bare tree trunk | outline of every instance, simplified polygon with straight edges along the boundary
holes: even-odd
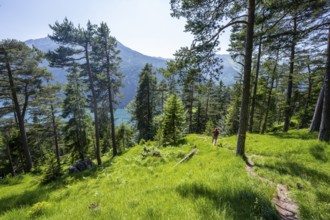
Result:
[[[241,106],[238,136],[236,151],[236,155],[239,155],[245,158],[245,146],[246,134],[248,123],[249,98],[250,90],[251,66],[252,59],[253,41],[254,30],[255,8],[255,0],[248,0],[248,18],[246,36],[244,70],[243,86],[242,95],[242,101]]]
[[[261,127],[263,119],[263,114],[261,111],[259,115],[258,125],[257,129],[254,131],[260,133],[261,129]]]
[[[297,20],[296,16],[294,16],[293,21],[293,33],[291,46],[290,65],[289,71],[288,82],[287,97],[285,111],[285,118],[283,131],[286,132],[289,130],[290,120],[292,112],[291,105],[292,94],[293,80],[294,65],[295,53],[297,29]]]
[[[303,116],[302,119],[300,126],[300,128],[306,127],[307,125],[308,109],[311,96],[312,86],[313,83],[312,78],[310,66],[310,64],[307,65],[308,69],[308,74],[309,72],[308,79],[308,91],[307,98],[305,103]]]
[[[324,83],[320,91],[317,102],[314,112],[313,118],[310,127],[310,132],[317,131],[319,131],[320,126],[321,122],[322,110],[323,106],[324,94]]]
[[[268,93],[268,98],[267,102],[265,118],[264,119],[264,123],[262,129],[261,134],[265,134],[264,133],[266,130],[267,126],[267,122],[269,111],[269,109],[271,101],[272,91],[274,86],[276,70],[277,69],[278,55],[279,51],[277,51],[275,65],[274,63],[274,68],[272,74],[271,83]]]
[[[328,38],[327,53],[326,70],[324,78],[324,92],[323,105],[321,121],[319,134],[318,139],[322,141],[330,141],[330,23],[329,25]]]
[[[51,113],[52,119],[53,131],[55,147],[55,151],[57,160],[58,167],[60,167],[60,155],[59,151],[58,136],[56,121],[55,117],[54,108],[53,104],[51,104]]]
[[[109,67],[110,63],[109,54],[107,54],[107,73],[108,87],[109,105],[109,109],[111,121],[111,135],[113,151],[113,156],[116,156],[117,154],[116,136],[115,133],[115,126],[114,111],[113,106],[112,89],[111,78],[110,73],[110,69]]]
[[[150,140],[151,138],[151,126],[150,128],[151,124],[152,117],[151,104],[151,93],[150,95],[151,91],[150,86],[151,77],[150,75],[147,79],[147,114],[148,126],[148,130],[147,139]]]
[[[17,116],[20,133],[21,138],[22,142],[25,160],[25,168],[26,172],[29,172],[33,166],[32,159],[31,157],[26,134],[25,127],[24,119],[22,116],[20,106],[19,104],[15,86],[11,69],[7,53],[5,50],[4,52],[6,63],[6,67],[8,75],[10,87],[14,104],[16,115]]]
[[[205,120],[208,121],[208,114],[209,104],[210,92],[210,88],[207,88],[207,96],[206,100],[205,113]]]
[[[257,90],[258,85],[258,81],[260,66],[261,53],[262,43],[262,34],[259,38],[258,54],[257,58],[256,69],[256,74],[254,84],[252,100],[251,106],[250,119],[249,128],[249,132],[251,133],[253,132],[254,116],[255,106]],[[263,27],[262,25],[261,31],[262,31]]]
[[[15,173],[15,172],[13,163],[11,155],[11,153],[9,145],[9,141],[7,139],[6,144],[6,149],[9,162],[10,167],[10,171],[12,175],[13,176],[17,175]],[[7,138],[9,138],[8,136]]]
[[[264,134],[266,130],[267,126],[267,122],[269,111],[270,104],[271,100],[272,91],[274,82],[274,76],[272,76],[271,82],[271,86],[270,86],[268,94],[268,98],[267,103],[265,116],[264,121],[261,132],[261,134]]]
[[[192,133],[193,131],[192,127],[192,123],[193,107],[193,103],[194,85],[191,85],[191,90],[189,96],[189,100],[190,98],[189,103],[190,101],[189,112],[189,133]]]
[[[94,85],[94,81],[93,76],[90,65],[88,47],[88,43],[86,43],[85,47],[85,51],[86,65],[89,78],[89,82],[92,94],[92,99],[94,118],[95,137],[96,143],[95,150],[96,158],[99,166],[100,165],[103,164],[102,163],[100,155],[100,151],[99,134],[99,121],[98,116],[97,99],[95,90]]]

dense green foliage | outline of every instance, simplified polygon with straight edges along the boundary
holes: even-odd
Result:
[[[196,57],[206,63],[221,47],[221,34],[227,28],[232,27],[231,41],[229,50],[232,56],[242,67],[241,73],[242,77],[237,84],[241,85],[241,95],[233,97],[229,111],[227,122],[229,133],[238,133],[237,153],[243,156],[245,151],[245,138],[248,125],[250,132],[259,132],[263,133],[277,122],[284,121],[283,131],[287,132],[292,119],[299,119],[301,127],[306,126],[311,119],[312,113],[310,103],[315,103],[315,96],[319,91],[319,86],[324,78],[323,88],[320,93],[325,94],[320,99],[318,111],[315,110],[314,118],[318,120],[315,131],[320,129],[319,139],[329,141],[330,133],[329,98],[330,58],[330,38],[329,11],[330,5],[328,1],[273,1],[259,2],[254,0],[242,1],[215,1],[171,0],[172,17],[186,18],[185,31],[192,33],[194,37],[191,47],[182,54],[187,61]],[[320,69],[315,67],[320,57],[324,58],[322,64],[324,68],[315,83],[311,76]],[[190,113],[194,95],[190,94],[190,100],[184,104],[190,106]],[[200,82],[200,77],[189,81],[190,85]],[[182,58],[175,61],[178,65],[182,64]],[[273,64],[271,69],[267,63],[271,60]],[[184,66],[189,68],[189,62]],[[300,79],[308,79],[308,82]],[[253,85],[253,91],[249,90]],[[263,74],[260,79],[259,73]],[[277,67],[281,64],[281,68]]]
[[[162,125],[163,141],[165,145],[177,145],[178,140],[184,135],[184,130],[185,114],[182,102],[175,93],[167,99],[165,106],[165,111]]]
[[[35,48],[30,48],[22,42],[15,40],[8,40],[10,39],[0,41],[0,84],[1,94],[0,92],[1,107],[0,118],[10,115],[14,115],[16,124],[18,126],[19,130],[21,145],[19,146],[21,149],[21,160],[24,160],[25,165],[24,166],[25,171],[29,172],[33,166],[33,162],[31,154],[31,146],[29,146],[25,122],[31,102],[35,102],[39,95],[43,84],[42,85],[43,80],[50,80],[51,74],[43,68],[38,66],[42,60],[43,54]],[[9,124],[4,126],[6,130],[10,130],[13,126]]]
[[[63,110],[62,117],[67,120],[63,128],[64,133],[65,149],[70,154],[71,162],[73,162],[79,159],[82,160],[91,155],[88,155],[88,150],[91,145],[91,120],[85,108],[87,102],[85,97],[86,89],[79,76],[79,73],[74,72],[67,75],[68,82],[65,88],[65,97],[63,105]]]
[[[157,80],[156,76],[151,64],[146,64],[142,70],[139,76],[139,84],[137,90],[136,96],[134,102],[134,106],[131,113],[133,118],[136,122],[136,128],[139,134],[138,136],[138,140],[144,139],[145,140],[151,140],[156,133],[155,128],[153,122],[155,115],[159,114],[159,110],[157,106]]]
[[[77,219],[83,216],[87,219],[139,219],[245,219],[278,219],[272,200],[277,187],[264,182],[253,176],[249,176],[245,168],[245,164],[240,158],[235,156],[235,136],[220,139],[218,147],[212,146],[210,136],[190,135],[183,140],[181,145],[174,147],[156,148],[153,142],[148,142],[141,146],[137,146],[111,160],[104,158],[104,164],[79,174],[64,176],[59,180],[47,185],[40,184],[41,179],[39,175],[32,174],[10,178],[1,181],[0,194],[0,213],[1,219],[27,219],[31,217],[43,219]],[[252,134],[247,136],[247,153],[255,163],[255,169],[258,174],[275,182],[288,185],[290,195],[299,205],[299,214],[302,219],[329,219],[329,145],[320,142],[315,139],[316,133],[309,134],[307,130],[291,131],[287,134],[277,133],[266,135],[260,135]],[[191,159],[174,167],[183,157],[195,147],[199,150]],[[152,157],[153,151],[159,151],[162,157]],[[152,151],[145,155],[144,147]],[[303,188],[299,190],[297,183],[301,184]]]

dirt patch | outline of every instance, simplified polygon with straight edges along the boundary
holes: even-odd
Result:
[[[288,189],[285,185],[279,184],[277,184],[277,191],[276,194],[273,199],[273,203],[275,204],[276,210],[278,211],[281,220],[298,220],[299,218],[297,214],[298,212],[298,206],[294,201],[289,198],[289,193]],[[271,185],[275,185],[276,183],[270,180],[260,176],[253,170],[254,163],[249,156],[247,159],[247,164],[246,169],[249,175],[256,177],[262,181],[265,182],[269,183]],[[253,155],[254,158],[258,155]]]
[[[281,219],[286,220],[295,220],[299,219],[297,214],[298,206],[294,201],[290,199],[288,195],[289,193],[287,187],[281,184],[277,184],[277,194],[273,199],[274,205],[275,203],[276,208],[280,215]]]

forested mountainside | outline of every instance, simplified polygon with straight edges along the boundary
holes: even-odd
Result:
[[[117,48],[120,52],[119,57],[123,60],[120,64],[120,70],[125,76],[123,80],[124,87],[120,89],[123,96],[118,107],[123,108],[134,98],[138,81],[138,77],[143,68],[146,63],[150,63],[155,69],[162,68],[166,68],[166,63],[169,59],[158,57],[153,57],[145,55],[129,48],[118,41]],[[222,65],[223,65],[222,74],[220,78],[224,83],[226,85],[230,85],[234,83],[237,75],[238,69],[238,65],[231,58],[228,54],[218,55],[223,60]],[[35,39],[31,39],[24,42],[30,47],[33,45],[41,51],[46,52],[56,49],[59,45],[50,39],[50,38],[46,37],[45,38]],[[52,72],[54,80],[63,84],[67,81],[66,77],[67,73],[64,69],[56,68],[49,67],[48,63],[45,59],[42,64],[44,66],[51,72]],[[161,74],[156,74],[160,77],[161,77]]]

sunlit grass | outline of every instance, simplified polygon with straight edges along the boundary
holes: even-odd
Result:
[[[246,149],[248,155],[252,156],[252,159],[255,164],[254,168],[259,175],[275,182],[284,184],[289,187],[290,195],[299,205],[300,218],[305,219],[330,219],[330,145],[326,143],[317,140],[317,133],[311,133],[307,130],[292,130],[287,133],[272,133],[265,135],[249,134]],[[222,145],[230,149],[234,149],[236,141],[236,137],[231,137],[222,139]]]
[[[277,214],[271,202],[276,190],[276,186],[267,184],[247,174],[244,161],[240,157],[236,157],[234,150],[236,141],[236,137],[222,138],[219,143],[220,147],[211,146],[211,138],[199,135],[190,135],[177,147],[156,148],[156,143],[148,142],[143,146],[136,146],[114,159],[103,157],[103,165],[75,175],[64,175],[61,180],[45,185],[41,184],[41,176],[29,174],[0,184],[0,219],[57,219],[278,219]],[[268,135],[248,135],[246,150],[248,154],[259,154],[253,158],[257,173],[276,182],[281,182],[288,185],[294,199],[298,201],[302,217],[306,219],[321,219],[322,215],[327,219],[329,211],[329,160],[329,145],[323,144],[312,139],[301,139],[298,133],[293,132],[291,137],[285,137],[274,134]],[[176,166],[177,163],[195,147],[199,150],[191,159]],[[152,152],[147,156],[142,155],[144,146]],[[153,150],[160,151],[161,157],[152,157]],[[304,189],[297,189],[297,183],[302,185]],[[311,201],[321,205],[310,206]],[[306,132],[302,131],[301,136],[305,136]]]

